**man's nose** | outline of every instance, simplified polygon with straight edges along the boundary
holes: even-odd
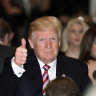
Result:
[[[47,40],[47,45],[46,43],[47,48],[51,48],[52,44],[51,40]]]

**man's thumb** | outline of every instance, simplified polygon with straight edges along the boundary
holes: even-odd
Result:
[[[21,46],[26,48],[26,41],[23,37],[21,41]]]

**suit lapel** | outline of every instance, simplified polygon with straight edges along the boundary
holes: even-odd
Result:
[[[56,77],[62,76],[62,67],[61,66],[62,62],[60,61],[60,57],[58,55],[57,59],[56,72]]]
[[[43,82],[41,70],[37,59],[33,51],[34,50],[29,50],[28,55],[28,60],[27,58],[28,61],[27,62],[29,63],[25,64],[25,70],[28,70],[28,73],[30,73],[31,77],[35,77],[38,78],[38,82],[40,82],[40,85],[43,86]]]
[[[67,67],[67,63],[65,59],[66,59],[65,56],[59,55],[57,56],[57,60],[56,73],[56,77],[64,76],[62,77],[66,76],[66,72],[68,68]]]

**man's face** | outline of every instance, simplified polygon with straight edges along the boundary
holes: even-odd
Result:
[[[58,34],[57,32],[49,31],[44,32],[36,31],[38,32],[34,32],[34,34],[31,41],[30,39],[29,42],[32,49],[34,49],[34,51],[37,57],[42,61],[47,64],[52,62],[56,57],[57,56],[60,43],[59,39]]]

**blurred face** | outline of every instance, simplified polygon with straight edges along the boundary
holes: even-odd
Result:
[[[69,28],[69,33],[68,37],[69,43],[70,44],[74,46],[80,46],[81,44],[82,39],[84,34],[82,25],[77,23],[74,24],[73,23],[70,29]]]
[[[95,41],[93,42],[92,49],[91,53],[92,52],[91,54],[93,58],[94,57],[96,60],[96,38]]]
[[[34,49],[36,56],[42,61],[47,64],[52,62],[57,56],[60,43],[59,39],[58,34],[57,32],[50,31],[44,32],[46,31],[39,32],[41,31],[38,31],[34,32],[32,39],[33,38],[31,41],[30,39],[29,42],[32,49]]]

